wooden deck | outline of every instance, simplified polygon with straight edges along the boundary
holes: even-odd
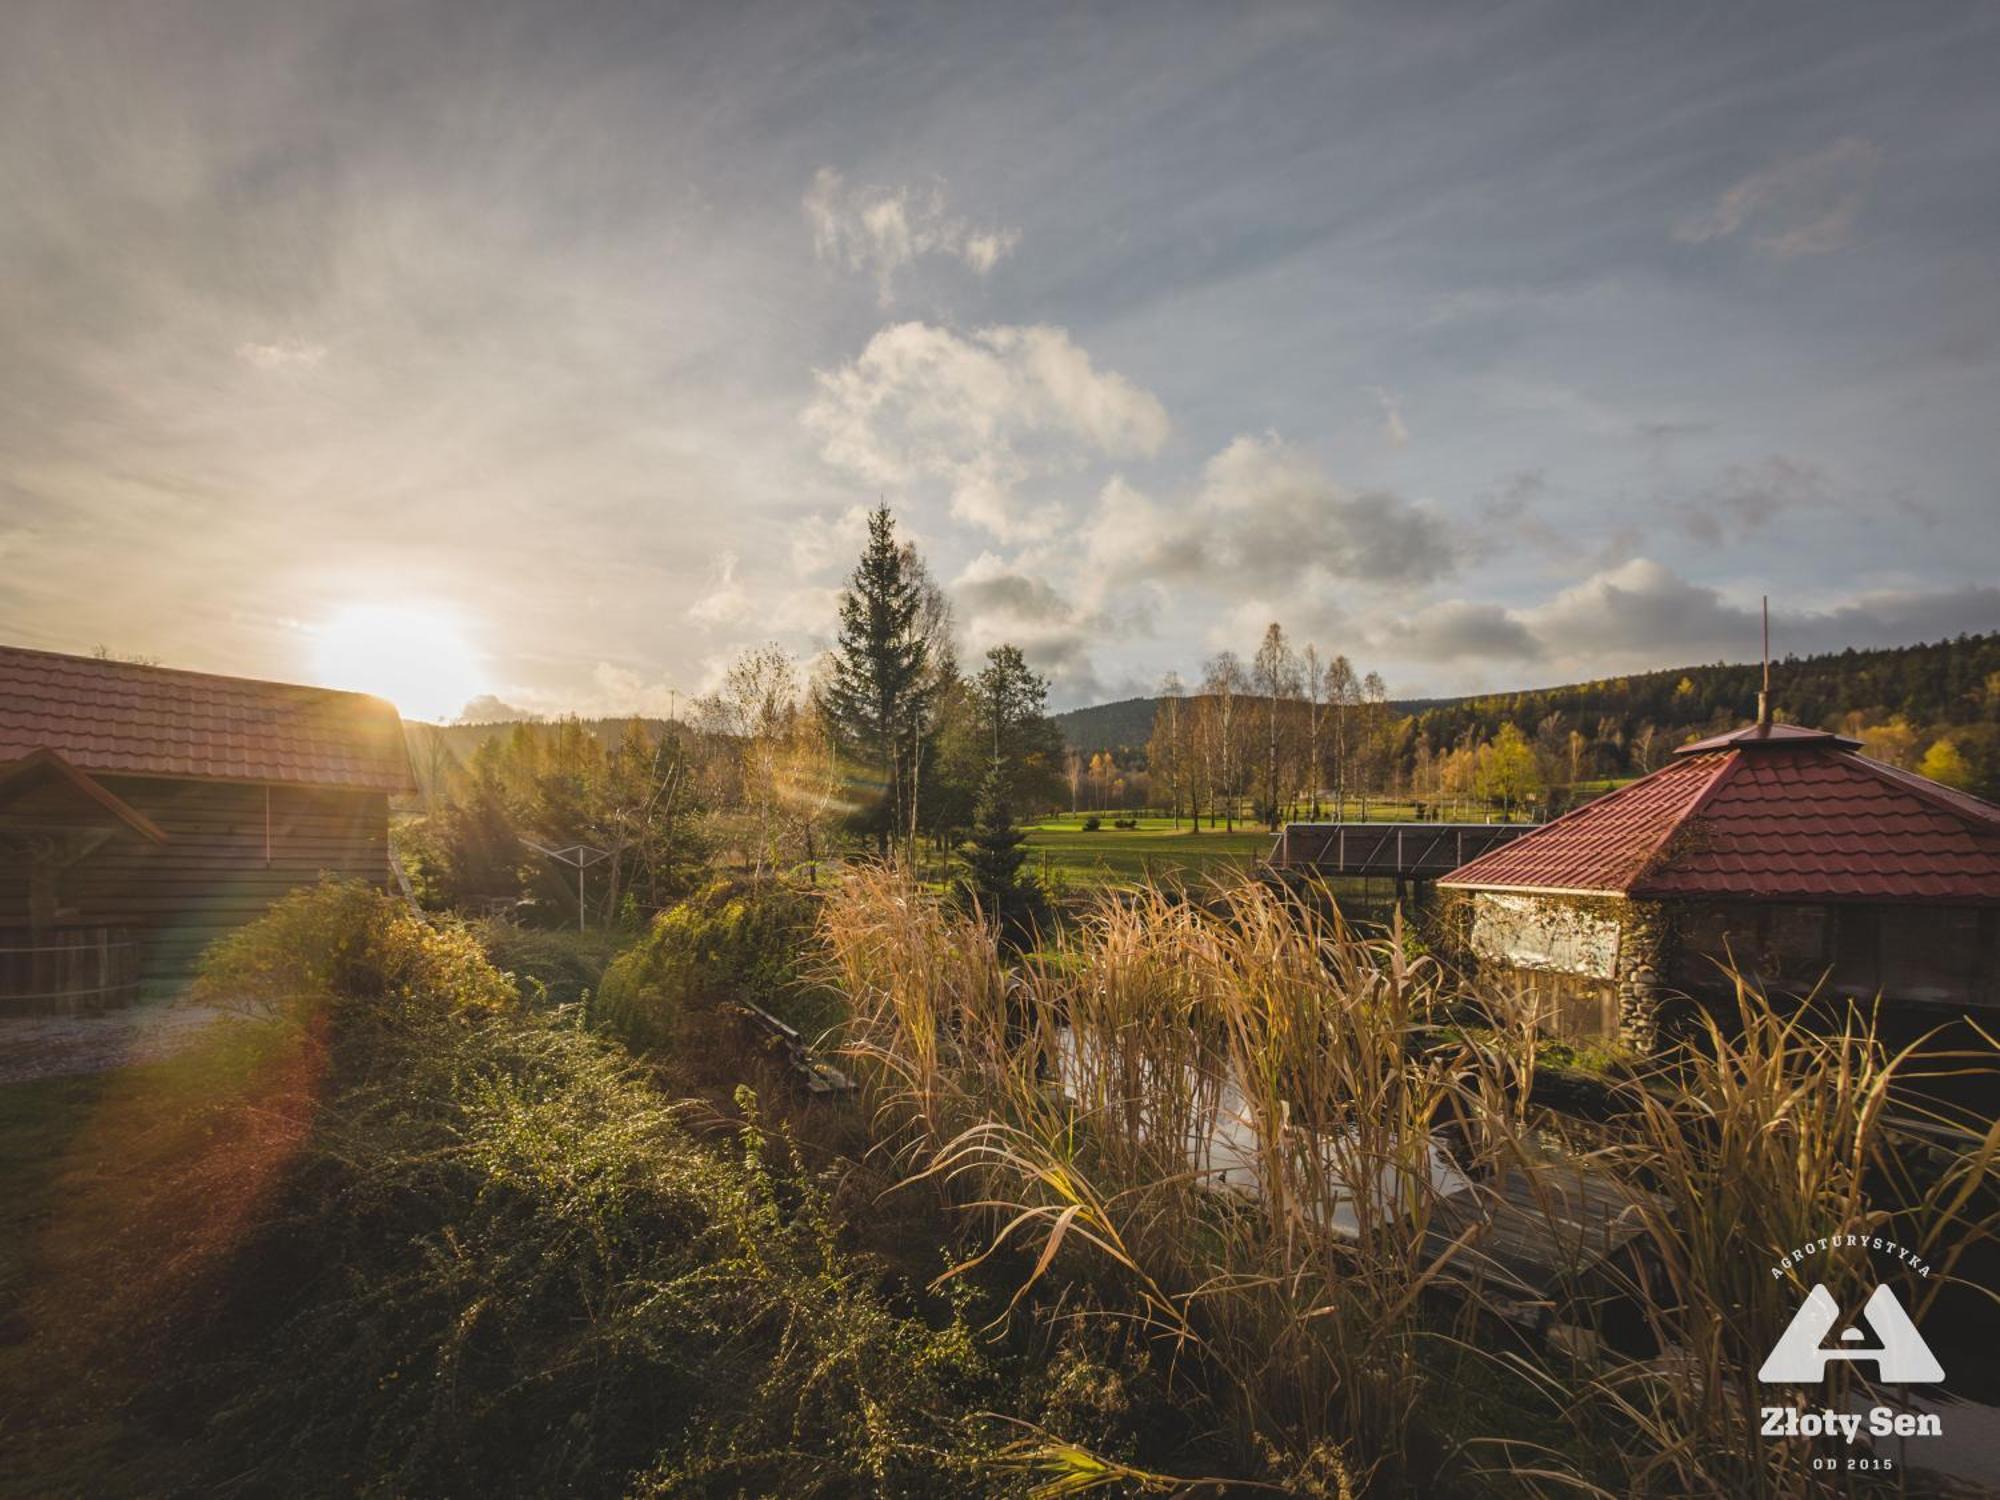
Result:
[[[1494,1308],[1512,1320],[1537,1329],[1554,1311],[1554,1305],[1643,1232],[1640,1197],[1605,1171],[1580,1163],[1550,1163],[1530,1174],[1513,1168],[1491,1178],[1468,1176],[1453,1159],[1441,1138],[1429,1142],[1426,1181],[1402,1183],[1383,1165],[1349,1160],[1355,1153],[1349,1135],[1314,1133],[1292,1125],[1286,1129],[1306,1150],[1320,1153],[1335,1180],[1366,1176],[1376,1179],[1364,1196],[1374,1212],[1414,1193],[1426,1195],[1422,1240],[1426,1261],[1449,1256],[1440,1285],[1476,1285]],[[1208,1090],[1211,1102],[1182,1147],[1204,1187],[1254,1202],[1263,1199],[1263,1164],[1247,1100],[1232,1082],[1223,1081]],[[1340,1193],[1320,1227],[1342,1239],[1358,1233],[1358,1197]],[[1079,1060],[1067,1033],[1057,1066],[1066,1089],[1078,1076]]]
[[[1345,823],[1290,823],[1276,835],[1266,863],[1275,869],[1335,875],[1435,880],[1492,849],[1532,831],[1539,825],[1476,823]]]
[[[1577,1166],[1544,1167],[1533,1176],[1511,1169],[1495,1180],[1478,1182],[1463,1192],[1441,1197],[1433,1204],[1423,1243],[1432,1255],[1442,1254],[1470,1230],[1466,1244],[1455,1252],[1451,1264],[1458,1280],[1479,1279],[1500,1295],[1518,1301],[1552,1300],[1567,1284],[1605,1263],[1643,1232],[1640,1202],[1629,1190],[1606,1173]]]

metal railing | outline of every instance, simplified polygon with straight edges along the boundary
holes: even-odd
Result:
[[[1309,868],[1331,874],[1396,876],[1435,879],[1497,846],[1535,830],[1531,824],[1394,823],[1289,823],[1275,838],[1267,862],[1276,868]]]

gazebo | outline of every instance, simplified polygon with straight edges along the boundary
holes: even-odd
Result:
[[[1540,1022],[1559,1034],[1587,1038],[1617,1035],[1642,1050],[1654,1046],[1662,1002],[1672,996],[1713,1003],[1731,994],[1738,973],[1774,994],[1876,999],[1935,1020],[2000,1006],[2000,806],[1861,755],[1859,742],[1829,732],[1778,723],[1762,723],[1683,746],[1670,764],[1450,873],[1439,889],[1460,892],[1470,906],[1469,946],[1480,971],[1535,997]]]

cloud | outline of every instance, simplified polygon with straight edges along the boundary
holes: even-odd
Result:
[[[841,173],[830,167],[821,167],[801,203],[812,232],[815,252],[820,259],[874,275],[882,306],[892,303],[895,276],[921,256],[938,255],[958,260],[977,275],[985,276],[1019,244],[1020,231],[1009,228],[977,228],[947,212],[943,183],[920,187],[849,186]]]
[[[467,702],[457,715],[456,722],[463,724],[493,723],[534,717],[529,712],[504,699],[490,693],[480,695]]]
[[[1092,549],[1120,557],[1126,577],[1170,582],[1207,582],[1224,590],[1253,584],[1260,593],[1278,595],[1318,577],[1378,584],[1420,583],[1446,576],[1456,565],[1456,551],[1441,517],[1430,508],[1385,490],[1349,491],[1330,479],[1312,456],[1273,433],[1239,436],[1207,462],[1195,504],[1178,515],[1144,514],[1128,488],[1099,502],[1120,507],[1119,529],[1130,532],[1116,550],[1105,514],[1091,527]]]
[[[1379,404],[1382,414],[1382,436],[1392,447],[1401,448],[1407,445],[1410,439],[1410,434],[1401,410],[1400,399],[1392,392],[1380,386],[1369,387]]]
[[[991,553],[982,555],[955,584],[954,594],[958,607],[969,618],[985,621],[998,620],[1033,625],[1072,622],[1076,616],[1074,608],[1047,582],[1006,570]]]
[[[1863,593],[1853,600],[1819,613],[1774,615],[1774,650],[1810,652],[1898,645],[1921,640],[1940,640],[1966,633],[1983,633],[2000,628],[2000,587],[1981,584],[1934,590],[1880,590]]]
[[[793,525],[789,533],[790,559],[793,575],[802,579],[821,574],[834,567],[848,568],[864,548],[867,537],[869,506],[855,503],[831,519],[821,514],[809,515]]]
[[[1019,646],[1030,665],[1050,679],[1052,695],[1060,703],[1074,705],[1102,700],[1106,688],[1095,666],[1093,653],[1099,646],[1129,634],[1143,623],[1138,615],[1117,616],[1080,606],[1043,579],[989,552],[980,554],[953,582],[950,591],[957,609],[967,647],[975,657],[1001,642]]]
[[[600,660],[593,668],[591,675],[592,691],[570,710],[587,717],[616,717],[630,715],[667,718],[687,708],[688,694],[667,677],[649,678],[636,670]]]
[[[1760,647],[1761,622],[1755,605],[1733,603],[1716,588],[1690,581],[1654,560],[1639,558],[1596,574],[1538,604],[1512,608],[1454,600],[1428,607],[1378,629],[1371,643],[1398,657],[1429,664],[1495,659],[1541,664],[1576,678],[1669,667],[1711,660],[1751,661]],[[1772,609],[1773,652],[1802,654],[1904,644],[1994,628],[2000,621],[2000,587],[1980,584],[1933,590],[1876,590],[1816,609]]]
[[[1499,605],[1453,599],[1431,605],[1381,630],[1376,644],[1395,654],[1427,661],[1462,661],[1474,659],[1538,660],[1543,654],[1542,646],[1521,620]]]
[[[1599,573],[1517,616],[1547,653],[1560,659],[1617,661],[1637,652],[1653,660],[1702,658],[1717,654],[1737,656],[1746,648],[1755,649],[1758,637],[1754,613],[1725,604],[1717,589],[1691,583],[1651,559],[1640,558]]]
[[[1061,515],[1058,507],[1023,503],[1018,490],[1029,481],[1071,470],[1092,457],[1147,456],[1157,451],[1169,433],[1167,413],[1155,397],[1115,372],[1101,371],[1063,329],[1043,325],[987,327],[965,335],[921,322],[906,322],[878,330],[857,359],[835,370],[817,373],[818,393],[802,418],[820,440],[823,459],[871,486],[900,488],[927,482],[943,484],[955,516],[1003,539],[1048,535]]]
[[[320,366],[328,351],[324,345],[300,341],[246,342],[238,345],[234,351],[237,358],[257,369],[272,372],[307,370]]]
[[[723,551],[718,555],[714,582],[709,590],[688,607],[686,612],[689,618],[706,627],[735,623],[745,619],[753,612],[754,606],[747,592],[737,579],[738,557],[733,551]]]
[[[1780,514],[1791,510],[1826,506],[1833,501],[1833,487],[1824,472],[1814,465],[1775,454],[1752,464],[1732,465],[1704,491],[1680,507],[1682,524],[1694,540],[1712,546],[1747,537],[1768,527]]]
[[[1815,153],[1784,158],[1734,184],[1704,210],[1683,217],[1674,228],[1674,238],[1686,243],[1703,243],[1751,230],[1754,248],[1782,259],[1837,250],[1847,243],[1881,161],[1881,149],[1864,139],[1848,136]]]

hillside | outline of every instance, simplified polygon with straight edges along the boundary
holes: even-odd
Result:
[[[1105,750],[1142,749],[1150,737],[1158,698],[1136,697],[1110,703],[1072,710],[1052,715],[1069,748],[1085,757]]]
[[[537,719],[437,725],[412,721],[408,727],[436,736],[461,760],[467,759],[486,741],[511,734],[520,724],[546,725],[556,721]],[[583,729],[608,746],[614,746],[625,736],[631,718],[614,717],[578,720]],[[666,728],[666,720],[647,718],[640,721],[655,735]]]
[[[1757,662],[1680,667],[1560,686],[1456,698],[1391,701],[1392,715],[1415,718],[1418,729],[1438,745],[1456,744],[1469,733],[1487,739],[1508,721],[1530,734],[1553,714],[1581,726],[1611,718],[1628,734],[1647,722],[1670,740],[1722,720],[1739,722],[1753,717],[1761,670]],[[1773,664],[1774,703],[1779,717],[1806,724],[1829,725],[1854,712],[1876,721],[1899,715],[1923,724],[1965,725],[1991,718],[2000,695],[2000,632],[1901,647],[1786,658]],[[1103,750],[1142,752],[1150,735],[1157,698],[1135,698],[1054,715],[1071,748],[1084,756]]]

